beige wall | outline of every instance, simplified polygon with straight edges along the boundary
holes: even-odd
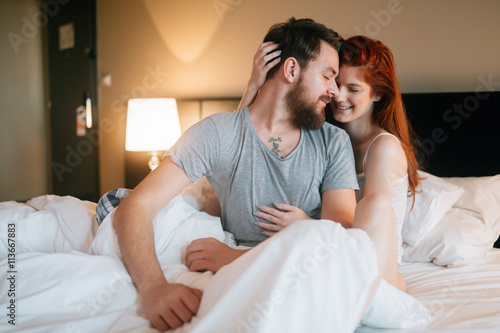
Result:
[[[0,7],[0,155],[0,201],[28,199],[35,196],[46,194],[48,190],[47,121],[44,105],[42,46],[41,30],[33,24],[32,18],[38,11],[37,0],[0,0]]]

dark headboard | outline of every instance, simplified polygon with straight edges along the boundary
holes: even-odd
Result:
[[[432,174],[443,177],[492,176],[500,173],[500,92],[470,92],[468,93],[431,93],[403,94],[403,98],[409,120],[419,139],[419,157],[425,170]],[[500,248],[500,238],[495,242],[495,247]]]
[[[419,154],[424,169],[430,173],[438,176],[447,177],[488,176],[500,174],[500,92],[472,92],[468,93],[431,93],[403,94],[403,99],[409,120],[420,141]]]

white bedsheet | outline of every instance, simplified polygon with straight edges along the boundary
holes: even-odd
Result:
[[[315,229],[310,227],[310,221],[298,222],[256,247],[216,274],[189,272],[183,264],[183,250],[190,241],[197,238],[211,236],[232,245],[230,236],[222,231],[219,220],[197,211],[178,196],[155,217],[155,241],[159,259],[166,277],[172,282],[180,282],[205,290],[198,316],[177,332],[192,332],[283,332],[351,332],[357,326],[371,285],[376,279],[376,260],[373,246],[367,235],[360,230],[346,230],[329,221],[316,221]],[[103,223],[94,238],[88,204],[69,197],[46,196],[32,201],[33,206],[0,202],[1,240],[7,246],[6,224],[15,224],[17,245],[14,265],[10,268],[5,245],[0,251],[0,280],[13,282],[3,283],[0,289],[0,308],[7,310],[13,302],[15,326],[9,323],[7,315],[0,323],[0,331],[53,332],[141,332],[154,331],[141,315],[136,291],[121,261],[112,226],[112,213]],[[368,313],[379,314],[386,310],[387,300],[392,299],[401,313],[397,325],[414,326],[427,322],[427,311],[413,297],[400,292],[383,282]],[[42,232],[45,219],[58,236],[36,235],[30,231]],[[373,325],[384,324],[384,318],[373,316],[363,320]],[[165,218],[176,223],[161,223]],[[39,218],[41,210],[46,218]]]
[[[413,262],[403,262],[399,270],[406,278],[408,285],[408,293],[414,296],[432,312],[431,322],[424,328],[397,330],[376,329],[369,327],[358,328],[357,333],[374,332],[405,332],[409,333],[426,332],[500,333],[500,249],[495,248],[489,251],[485,262],[477,265],[448,268],[438,266],[431,263]]]

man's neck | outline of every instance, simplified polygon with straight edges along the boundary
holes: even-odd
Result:
[[[249,112],[251,121],[255,129],[264,129],[271,133],[277,132],[277,133],[300,129],[294,122],[290,111],[285,100],[286,94],[286,90],[282,88],[280,89],[277,85],[266,82],[261,89],[254,102],[249,107]]]
[[[271,151],[281,158],[287,157],[297,146],[300,140],[301,130],[294,122],[290,111],[285,102],[286,90],[278,89],[278,85],[268,84],[264,84],[254,102],[249,107],[249,112],[251,123],[258,136]]]

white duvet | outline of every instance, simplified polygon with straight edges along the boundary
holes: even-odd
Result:
[[[261,244],[215,274],[189,272],[183,262],[183,252],[189,242],[200,237],[214,237],[234,247],[231,236],[223,231],[219,219],[198,211],[178,196],[157,215],[154,221],[157,255],[168,281],[184,283],[205,290],[198,315],[175,332],[353,332],[359,323],[370,287],[375,283],[377,271],[373,244],[362,230],[346,230],[331,221],[299,221]],[[2,282],[0,290],[0,307],[5,314],[0,322],[0,332],[144,332],[155,331],[141,314],[140,301],[129,276],[121,260],[112,224],[113,212],[109,215],[97,230],[93,215],[95,204],[69,197],[43,196],[23,204],[11,202],[0,203],[0,278]],[[425,325],[430,319],[430,312],[412,297],[395,289],[383,280],[362,322],[373,327],[411,327]]]

